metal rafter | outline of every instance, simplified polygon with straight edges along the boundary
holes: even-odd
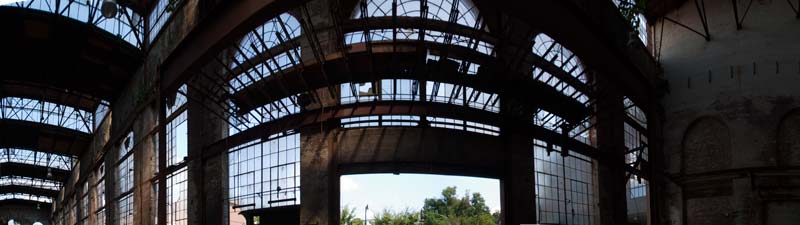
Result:
[[[741,18],[739,18],[738,1],[736,0],[731,0],[732,4],[732,7],[734,11],[735,20],[736,22],[737,30],[741,30],[743,28],[742,25],[753,3],[753,0],[750,0],[750,1]]]
[[[707,41],[711,41],[711,36],[710,36],[706,10],[705,7],[704,0],[694,0],[694,4],[699,16],[701,22],[703,27],[704,33],[696,30],[665,15],[663,18],[664,19],[677,25],[687,29],[703,37]]]

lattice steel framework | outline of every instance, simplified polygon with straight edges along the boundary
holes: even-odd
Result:
[[[56,191],[60,189],[64,185],[60,182],[50,180],[20,176],[0,176],[0,186],[21,186],[34,188],[52,190]]]
[[[4,119],[19,120],[47,124],[66,128],[86,133],[92,133],[94,130],[94,113],[55,103],[31,99],[15,97],[5,97],[0,100],[0,118]]]
[[[559,146],[540,140],[534,140],[534,149],[537,217],[539,224],[574,224],[587,225],[594,224],[592,218],[596,213],[594,202],[596,197],[594,191],[594,181],[593,160],[588,157],[574,153],[565,154],[566,152]]]
[[[71,156],[62,155],[31,150],[8,148],[2,148],[0,151],[0,163],[4,163],[9,162],[26,164],[40,166],[69,171],[73,169],[77,160]]]
[[[643,177],[647,172],[643,170],[644,165],[649,161],[648,154],[647,121],[647,117],[643,110],[628,98],[624,98],[624,104],[626,113],[624,125],[625,136],[624,139],[626,150],[626,161],[628,168],[627,193],[628,191],[628,208],[629,222],[633,224],[646,224],[646,213],[648,213],[649,201],[648,181]]]
[[[399,74],[380,74],[373,69],[379,66],[365,59],[357,66],[369,68],[373,79],[352,78],[354,51],[371,59],[383,52],[372,52],[373,46],[412,43],[420,57],[419,67],[449,61],[458,65],[458,76],[470,78],[481,77],[481,71],[487,67],[510,73],[518,65],[530,66],[531,73],[521,73],[521,78],[544,85],[586,109],[579,117],[560,112],[558,108],[533,105],[532,112],[524,111],[532,126],[563,137],[556,140],[537,140],[534,145],[535,164],[550,168],[538,167],[533,176],[554,182],[537,182],[537,203],[556,204],[550,210],[540,209],[540,223],[591,224],[595,205],[593,158],[600,152],[591,152],[596,145],[594,129],[598,119],[598,99],[606,97],[598,93],[594,71],[586,67],[576,54],[546,34],[531,28],[523,47],[499,38],[497,33],[490,33],[479,12],[470,2],[461,0],[413,1],[366,0],[358,2],[349,19],[330,18],[336,37],[335,42],[320,42],[305,4],[269,20],[249,33],[238,42],[221,52],[189,81],[183,91],[189,90],[208,97],[212,101],[187,98],[186,101],[199,101],[228,122],[231,137],[256,128],[270,131],[259,135],[282,135],[261,125],[289,118],[324,105],[330,107],[352,105],[424,103],[428,105],[448,105],[480,110],[503,115],[517,108],[509,108],[515,97],[484,91],[480,87],[428,79],[410,78],[412,66],[398,68]],[[283,190],[264,189],[264,184],[272,178],[265,178],[264,171],[273,166],[264,164],[263,159],[269,150],[263,146],[272,139],[256,140],[248,139],[227,150],[231,166],[230,191],[235,207],[248,210],[271,207],[274,200],[267,196]],[[480,123],[462,118],[405,114],[341,117],[340,128],[377,127],[436,127],[499,136],[504,132],[498,124]],[[447,24],[446,28],[432,29],[424,24],[402,25],[409,27],[381,28],[369,21],[389,22],[401,18],[428,23]],[[501,41],[517,49],[520,57],[511,59],[509,65],[494,65]],[[343,62],[340,74],[329,74],[324,68],[333,59],[328,54],[335,55]],[[567,140],[572,143],[582,142],[589,151],[585,155],[555,143]],[[451,54],[446,50],[433,50],[430,46],[467,49],[470,54]],[[319,80],[309,81],[301,71],[317,71],[317,65],[321,65]],[[234,99],[242,95],[261,96],[257,106],[247,106],[248,99]],[[348,15],[341,11],[335,0],[330,15]],[[637,151],[634,158],[646,155],[646,151]],[[331,82],[333,76],[340,80],[345,82]],[[478,38],[487,33],[493,38]],[[471,52],[481,57],[471,58]],[[225,109],[221,113],[212,109]]]
[[[112,18],[105,18],[100,11],[100,7],[103,1],[101,0],[88,0],[84,1],[70,0],[28,0],[15,3],[8,6],[39,10],[55,14],[73,19],[93,25],[113,35],[118,37],[136,47],[141,47],[143,42],[143,33],[144,19],[131,9],[124,7],[119,7],[116,17]]]
[[[44,203],[50,203],[54,202],[52,197],[44,196],[39,196],[30,194],[20,193],[2,193],[4,194],[0,194],[0,201],[7,200],[15,199],[22,200],[32,201]]]
[[[273,135],[263,141],[259,140],[231,149],[229,156],[229,190],[230,200],[233,208],[246,210],[268,208],[283,206],[299,205],[301,201],[300,194],[300,134],[283,134]]]

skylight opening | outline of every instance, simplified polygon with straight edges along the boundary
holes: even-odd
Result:
[[[0,149],[0,163],[10,162],[15,163],[19,163],[40,166],[63,170],[71,170],[74,166],[77,160],[70,156],[54,154],[31,150],[10,148]]]
[[[136,47],[141,47],[143,40],[144,21],[142,17],[129,8],[125,7],[119,7],[120,12],[113,18],[106,18],[102,16],[100,9],[103,0],[87,0],[83,1],[61,0],[27,0],[23,1],[11,0],[0,0],[0,5],[6,5],[16,7],[33,9],[57,14],[83,22],[88,23],[124,40],[125,41]]]
[[[302,33],[302,29],[298,20],[294,17],[287,13],[283,13],[276,18],[270,20],[248,33],[233,50],[232,64],[230,69],[239,74],[233,74],[234,77],[228,82],[232,88],[231,92],[239,91],[252,84],[262,79],[294,66],[299,63],[301,51],[300,47],[292,44]]]
[[[59,104],[31,99],[15,97],[5,97],[0,100],[0,109],[2,112],[0,118],[5,119],[17,120],[41,123],[51,125],[58,126],[86,133],[92,133],[94,130],[94,113]]]
[[[428,10],[424,15],[421,10],[423,1],[417,0],[400,0],[397,3],[396,15],[404,17],[414,17],[447,22],[453,22],[457,24],[479,30],[484,30],[485,26],[479,19],[479,14],[477,9],[469,0],[436,0],[426,1]],[[363,31],[359,32],[353,32],[345,34],[345,44],[349,45],[366,42],[368,40],[372,42],[389,41],[394,39],[395,33],[397,39],[408,40],[418,40],[421,32],[420,29],[410,28],[395,28],[391,29],[374,29],[368,31],[368,39]],[[466,47],[487,55],[494,55],[494,45],[469,37],[432,30],[425,30],[423,40],[426,41],[458,46]],[[366,0],[359,3],[354,10],[351,18],[355,19],[389,17],[393,17],[392,0]]]

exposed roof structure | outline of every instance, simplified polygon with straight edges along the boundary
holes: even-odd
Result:
[[[4,67],[3,79],[0,83],[0,131],[3,135],[0,139],[0,202],[31,201],[49,204],[58,196],[58,192],[69,177],[77,162],[76,158],[89,149],[95,129],[103,120],[108,110],[142,62],[142,18],[124,7],[115,19],[102,17],[99,9],[101,1],[61,1],[29,0],[0,6],[0,26],[5,34],[0,37],[0,43],[14,43],[4,45],[0,66]]]
[[[281,207],[293,216],[299,208],[300,135],[310,126],[328,129],[409,129],[472,140],[464,143],[454,139],[436,147],[437,152],[366,162],[353,158],[339,160],[343,171],[425,171],[509,178],[507,158],[519,150],[503,143],[515,134],[537,152],[577,158],[585,164],[594,160],[607,160],[601,146],[622,144],[623,136],[602,131],[606,119],[620,122],[634,115],[624,112],[649,106],[656,95],[655,63],[641,42],[620,43],[619,36],[628,40],[630,29],[611,2],[585,1],[585,5],[559,0],[519,1],[497,4],[488,1],[450,0],[253,0],[219,1],[120,0],[115,17],[105,19],[100,10],[103,1],[30,0],[0,7],[0,24],[9,35],[0,36],[0,42],[15,43],[4,50],[0,66],[7,68],[0,89],[0,158],[0,200],[53,203],[53,222],[75,223],[115,212],[113,221],[133,222],[142,205],[140,192],[159,202],[153,213],[160,224],[175,223],[176,216],[167,216],[164,208],[186,203],[187,186],[199,183],[188,162],[201,162],[244,151],[242,166],[219,180],[231,179],[231,199],[244,214],[275,213],[265,208]],[[259,154],[296,154],[294,161],[271,166],[294,173],[285,177],[268,179],[294,183],[273,185],[263,176],[251,179],[269,186],[256,193],[251,180],[234,178],[263,172],[269,162],[253,158],[247,148],[261,148]],[[620,178],[651,178],[650,163],[642,157],[647,141],[633,141],[624,161],[619,156]],[[449,145],[466,148],[475,141],[498,148],[457,157],[445,158]],[[202,134],[203,145],[184,143],[201,136],[195,129],[213,129]],[[87,207],[88,195],[103,199],[99,206]],[[636,132],[646,132],[646,122],[635,125]],[[421,142],[435,142],[434,136],[423,136]],[[508,221],[526,221],[521,213]],[[208,122],[197,127],[198,115]],[[196,7],[187,13],[180,7]]]

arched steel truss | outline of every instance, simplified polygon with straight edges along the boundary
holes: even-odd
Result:
[[[141,47],[143,42],[143,34],[144,19],[131,9],[124,7],[119,8],[119,13],[113,18],[106,18],[101,14],[100,7],[102,0],[81,1],[71,0],[28,0],[17,2],[7,6],[38,10],[49,12],[58,15],[70,18],[93,25],[127,42],[136,47]]]

